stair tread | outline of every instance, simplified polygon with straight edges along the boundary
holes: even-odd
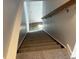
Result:
[[[56,42],[52,40],[32,40],[34,41],[27,40],[29,41],[24,41],[23,44],[24,44],[28,43],[26,44],[31,43],[35,43],[46,42]]]
[[[59,46],[60,48],[60,45],[44,45],[40,46],[28,46],[22,49],[32,48],[38,48],[41,47],[39,48],[46,47],[55,47]],[[19,48],[21,49],[23,48]]]
[[[61,48],[60,45],[53,45],[55,46],[51,45],[46,45],[48,46],[45,46],[33,47],[21,48],[17,51],[22,52],[28,51],[26,52],[31,51],[36,51],[45,50],[52,49],[56,49]]]
[[[54,40],[47,38],[37,38],[36,40],[36,36],[35,38],[26,38],[25,41],[29,41],[40,40],[50,40],[54,41]]]
[[[21,47],[33,46],[37,46],[48,45],[56,45],[58,43],[54,42],[40,42],[42,43],[37,43],[39,44],[35,43],[23,44]]]

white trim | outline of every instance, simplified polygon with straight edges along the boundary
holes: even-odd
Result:
[[[42,30],[45,32],[50,36],[53,38],[63,46],[66,48],[67,47],[56,38],[52,35],[49,34],[51,33],[46,32],[48,31]]]
[[[76,58],[76,44],[75,44],[71,57],[72,58]]]
[[[28,2],[24,1],[24,10],[25,14],[26,24],[27,32],[29,32],[29,19],[28,8],[27,3]]]
[[[68,43],[67,46],[67,50],[68,54],[70,57],[70,59],[75,59],[76,57],[76,46],[74,46],[74,50],[72,51]]]
[[[27,33],[37,32],[42,30],[32,30],[34,31],[30,31]]]
[[[69,44],[67,44],[67,48],[66,48],[69,56],[71,56],[72,52],[72,50],[70,48]]]
[[[16,50],[18,50],[24,40],[25,36],[26,38],[26,33],[25,35],[21,41],[18,46],[18,49]]]

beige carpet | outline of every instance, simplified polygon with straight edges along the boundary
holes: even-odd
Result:
[[[63,49],[60,44],[58,44],[55,40],[48,36],[45,32],[41,31],[37,31],[39,32],[35,32],[29,33],[27,34],[25,39],[22,44],[18,50],[17,57],[17,59],[69,59],[67,52],[64,47]]]

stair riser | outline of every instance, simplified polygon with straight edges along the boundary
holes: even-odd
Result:
[[[21,48],[29,47],[30,45],[30,47],[34,46],[32,47],[43,46],[50,45],[54,46],[52,45],[57,45],[56,42],[52,42],[54,43],[46,43],[34,44],[27,44],[29,45],[25,44],[27,45],[22,45]]]
[[[18,50],[30,49],[38,49],[49,48],[57,48],[57,47],[61,48],[60,45],[49,45],[45,46],[40,46],[32,47],[34,46],[30,47],[30,46],[25,48],[21,48]]]
[[[48,42],[54,42],[56,41],[46,40],[39,41],[41,40],[37,41],[27,41],[22,43],[25,44],[32,44],[37,43],[38,44]]]

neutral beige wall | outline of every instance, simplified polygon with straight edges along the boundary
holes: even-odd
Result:
[[[3,31],[4,36],[3,39],[3,55],[4,59],[15,59],[17,46],[18,40],[19,31],[20,27],[20,21],[21,17],[20,19],[21,15],[21,10],[18,10],[19,2],[19,0],[4,0],[4,8],[3,6],[4,10],[3,9],[4,13],[4,17],[3,22],[4,22],[3,27],[4,28]],[[20,7],[20,9],[21,9],[21,8]],[[18,11],[18,12],[17,13],[17,11]],[[15,34],[16,34],[16,35],[15,36]]]
[[[43,10],[43,16],[44,16],[55,9],[68,1],[70,0],[57,0],[59,1],[55,0],[43,0],[43,7],[44,5]]]
[[[3,48],[4,56],[5,58],[8,48],[9,44],[12,31],[14,22],[15,20],[14,19],[16,15],[18,5],[19,1],[20,0],[4,0],[3,11],[4,13],[3,18],[4,16],[3,23],[3,35],[4,33],[3,42]]]
[[[68,8],[66,8],[70,10],[69,11],[68,13],[66,9],[65,9],[59,13],[47,19],[44,19],[44,26],[45,24],[44,30],[48,32],[48,33],[59,41],[67,47],[69,47],[72,52],[75,44],[76,38],[76,7],[77,6],[73,5],[71,6]],[[49,9],[48,7],[45,7],[48,11]],[[50,6],[51,9],[51,6],[53,7],[55,5],[52,5]],[[46,2],[49,3],[51,2]],[[46,3],[45,2],[45,4],[46,4]],[[45,9],[44,8],[44,10],[45,10]]]

